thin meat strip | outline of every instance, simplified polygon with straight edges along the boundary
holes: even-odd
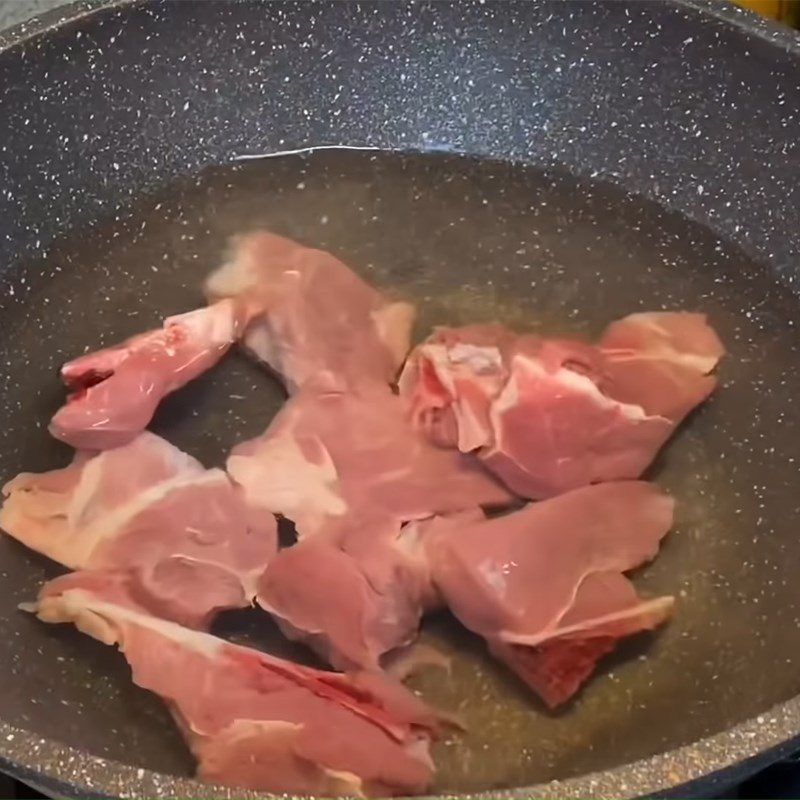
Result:
[[[402,523],[441,513],[450,513],[477,505],[498,506],[507,504],[512,496],[472,456],[435,446],[409,424],[404,403],[386,385],[365,382],[348,392],[330,391],[310,383],[289,400],[262,436],[236,446],[227,461],[228,472],[244,490],[249,504],[283,515],[294,521],[300,538],[317,532],[330,518],[341,518],[348,514],[378,514]]]
[[[65,364],[61,370],[61,376],[70,393],[65,405],[57,411],[50,423],[50,432],[56,438],[81,450],[102,450],[127,444],[146,428],[162,398],[195,379],[218,362],[238,336],[240,319],[236,304],[228,299],[210,306],[168,318],[162,328],[135,336],[118,345],[81,356]]]
[[[421,535],[433,580],[445,603],[466,627],[484,637],[492,653],[508,665],[552,708],[568,701],[591,674],[599,658],[609,652],[622,637],[659,626],[671,615],[673,597],[642,600],[624,574],[656,556],[660,541],[672,525],[673,501],[646,482],[624,481],[581,488],[490,520],[436,519],[427,523]]]
[[[205,469],[199,462],[155,435],[145,431],[127,445],[95,454],[78,451],[69,467],[42,473],[22,473],[4,486],[0,527],[23,544],[71,569],[130,571],[137,596],[153,613],[195,627],[204,627],[219,610],[250,605],[256,593],[257,579],[277,550],[276,522],[272,514],[251,508],[223,470]]]
[[[590,483],[639,477],[684,417],[713,391],[717,380],[710,374],[725,351],[703,315],[680,312],[657,312],[632,315],[610,325],[597,345],[517,334],[498,324],[439,329],[410,355],[399,381],[400,393],[407,399],[414,425],[439,445],[477,453],[483,463],[519,496],[540,500]]]
[[[156,618],[139,605],[116,575],[101,573],[73,573],[46,584],[32,610],[45,622],[74,624],[82,631],[108,645],[116,644],[129,662],[134,682],[165,700],[198,762],[198,776],[204,781],[276,793],[330,796],[376,796],[417,794],[426,791],[434,771],[428,744],[438,730],[438,719],[412,694],[388,679],[376,674],[341,675],[305,667]]]
[[[310,379],[338,388],[365,379],[388,383],[394,380],[408,351],[414,315],[413,307],[407,303],[390,301],[331,254],[307,247],[271,233],[262,231],[236,238],[229,260],[209,277],[206,283],[206,293],[209,299],[234,298],[247,307],[247,323],[243,338],[245,347],[282,377],[291,394]]]
[[[258,584],[258,603],[273,615],[287,637],[308,643],[320,656],[337,669],[380,669],[383,655],[412,642],[417,634],[422,614],[439,604],[426,562],[417,554],[411,529],[388,517],[360,518],[349,514],[342,518],[330,521],[323,530],[291,547],[283,549],[267,567]]]

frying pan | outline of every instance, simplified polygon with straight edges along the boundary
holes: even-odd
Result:
[[[195,307],[204,273],[218,263],[228,235],[260,225],[331,250],[371,280],[413,298],[422,308],[420,335],[431,323],[500,318],[524,328],[592,334],[610,319],[639,309],[684,308],[706,311],[729,348],[718,394],[689,421],[651,473],[679,500],[677,524],[657,561],[636,578],[643,590],[678,594],[678,615],[662,634],[627,641],[565,712],[548,715],[445,615],[428,621],[424,636],[457,654],[452,680],[424,675],[419,688],[441,705],[461,711],[470,727],[465,737],[439,749],[438,791],[469,792],[508,790],[527,796],[709,795],[800,746],[800,559],[798,297],[800,247],[800,44],[796,36],[727,7],[694,3],[274,4],[185,2],[76,4],[0,36],[0,473],[52,468],[69,455],[45,434],[45,422],[62,398],[55,369],[67,357],[152,326],[162,315]],[[71,630],[42,625],[16,610],[56,568],[2,536],[0,550],[0,768],[59,796],[251,796],[192,782],[188,756],[159,702],[131,685],[121,657]],[[283,399],[274,381],[242,357],[233,356],[212,373],[166,401],[153,428],[212,465],[234,442],[260,432]],[[228,615],[219,625],[223,635],[292,655],[263,614]]]

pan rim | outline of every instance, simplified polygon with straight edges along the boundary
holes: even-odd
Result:
[[[678,797],[692,796],[694,786],[703,780],[706,793],[710,782],[720,791],[800,748],[800,696],[796,696],[728,729],[675,749],[605,770],[518,788],[436,797],[487,798],[577,798],[594,797],[623,798],[643,796]],[[0,770],[52,796],[90,798],[126,797],[193,798],[200,800],[245,800],[275,796],[264,793],[206,784],[190,778],[160,773],[97,756],[0,721]],[[712,18],[800,58],[800,34],[742,8],[706,0],[667,0],[670,4],[689,13]],[[0,56],[32,39],[72,25],[99,12],[127,9],[140,4],[142,0],[81,0],[55,8],[0,32]]]

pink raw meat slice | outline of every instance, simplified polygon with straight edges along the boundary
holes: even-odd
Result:
[[[401,394],[407,399],[413,424],[437,444],[475,452],[508,487],[521,496],[540,500],[590,483],[639,477],[686,414],[712,392],[716,381],[710,374],[724,350],[703,315],[673,311],[633,315],[610,325],[597,348],[581,342],[517,335],[500,325],[440,329],[411,353],[399,381]]]
[[[489,411],[492,402],[500,393],[508,378],[507,359],[518,336],[501,324],[473,324],[458,328],[438,327],[426,341],[411,352],[398,380],[400,393],[408,403],[410,417],[415,426],[425,432],[431,440],[442,446],[458,447],[462,452],[469,452],[491,443],[492,438]]]
[[[479,455],[485,465],[511,489],[523,497],[545,498],[591,483],[640,476],[670,434],[673,426],[664,417],[647,415],[639,406],[621,403],[606,396],[592,379],[568,366],[549,368],[539,358],[517,353],[511,360],[509,379],[490,407],[491,443],[482,448]]]
[[[638,404],[649,414],[664,416],[676,425],[695,407],[705,400],[714,390],[717,382],[712,372],[725,351],[721,342],[702,314],[675,312],[650,312],[631,315],[609,325],[598,344],[607,363],[604,389],[608,394],[621,402]]]
[[[365,378],[387,383],[393,381],[409,349],[414,310],[408,303],[390,301],[364,281],[331,254],[304,246],[269,232],[258,232],[235,239],[230,259],[209,277],[206,283],[206,294],[210,299],[235,298],[248,306],[248,322],[243,338],[244,346],[282,377],[289,391],[294,392],[310,379],[338,389]]]
[[[427,749],[438,728],[438,718],[419,700],[400,685],[379,675],[358,674],[347,676],[305,667],[150,616],[128,592],[128,586],[115,576],[101,573],[75,573],[46,584],[32,609],[46,622],[72,622],[82,631],[107,644],[117,644],[130,665],[134,683],[159,695],[169,706],[198,762],[198,776],[206,781],[277,793],[322,795],[373,796],[422,793],[428,786],[434,769]]]
[[[199,462],[150,432],[144,432],[127,445],[97,454],[79,453],[67,468],[40,474],[22,473],[2,488],[6,499],[0,512],[0,527],[25,545],[72,569],[129,570],[135,577],[137,590],[154,613],[194,626],[205,626],[216,612],[224,608],[243,607],[253,601],[257,579],[277,548],[276,522],[271,514],[250,508],[222,469],[205,470]]]
[[[434,446],[408,424],[403,402],[385,385],[364,382],[350,392],[331,392],[310,384],[290,399],[263,435],[235,447],[226,465],[232,478],[243,487],[249,503],[289,517],[296,523],[299,536],[313,534],[329,519],[350,513],[383,515],[403,522],[480,505],[504,505],[511,497],[472,456]]]
[[[438,519],[428,524],[423,540],[434,582],[447,605],[465,626],[484,637],[493,653],[506,662],[551,706],[565,702],[591,673],[597,660],[623,636],[657,626],[669,616],[673,598],[641,601],[622,574],[655,557],[661,539],[672,525],[673,501],[646,482],[628,481],[587,486],[492,520],[454,523]]]
[[[412,641],[417,633],[422,613],[437,603],[426,564],[413,550],[415,540],[392,518],[355,518],[348,515],[328,523],[323,530],[291,547],[282,550],[266,569],[259,583],[258,603],[276,618],[281,628],[290,638],[305,641],[336,669],[379,669],[381,656]]]
[[[226,300],[208,307],[168,318],[162,328],[132,337],[121,344],[76,358],[62,367],[61,376],[71,393],[66,403],[54,416],[50,424],[51,435],[80,450],[101,450],[127,444],[147,426],[162,398],[187,384],[217,363],[238,336],[239,316],[234,302]]]

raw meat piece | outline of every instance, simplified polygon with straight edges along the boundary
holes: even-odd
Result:
[[[675,599],[668,596],[647,600],[640,599],[630,581],[618,572],[598,572],[587,576],[580,584],[572,604],[556,628],[530,637],[509,632],[489,644],[491,651],[531,686],[551,709],[569,700],[591,674],[600,658],[613,650],[620,639],[639,632],[656,628],[670,617]]]
[[[716,387],[716,379],[710,374],[725,351],[719,339],[702,314],[674,312],[651,312],[631,315],[609,325],[598,344],[607,363],[604,391],[618,401],[640,405],[648,415],[661,415],[676,425],[695,407],[706,399]]]
[[[552,707],[566,701],[590,674],[596,663],[621,637],[657,626],[669,616],[673,600],[667,597],[642,602],[623,573],[653,558],[672,523],[673,501],[646,482],[624,481],[581,488],[489,521],[432,520],[422,534],[434,583],[448,606],[465,626],[484,637],[493,653],[507,663]]]
[[[511,489],[521,496],[536,499],[546,498],[592,483],[640,476],[672,432],[673,425],[664,417],[647,415],[638,405],[624,404],[607,397],[589,375],[577,372],[569,363],[585,366],[586,362],[565,351],[565,361],[553,370],[537,357],[518,354],[511,359],[509,379],[490,407],[491,441],[479,451],[482,462]]]
[[[338,393],[331,395],[332,400],[325,402],[326,396],[312,387],[306,387],[287,401],[261,436],[241,443],[234,447],[226,463],[227,472],[242,488],[249,503],[287,517],[295,523],[298,535],[303,536],[317,531],[329,517],[343,515],[349,510],[340,490],[339,473],[326,446],[316,430],[317,426],[326,427],[326,417],[317,410],[340,402]],[[343,429],[342,438],[348,436]]]
[[[639,477],[685,415],[712,392],[716,380],[709,374],[723,353],[722,345],[702,315],[677,312],[635,314],[610,325],[597,347],[580,342],[517,335],[500,325],[439,329],[410,355],[399,381],[400,392],[408,400],[412,422],[437,444],[477,453],[487,467],[518,495],[538,500],[594,482]]]
[[[426,563],[414,553],[415,538],[394,519],[380,517],[360,519],[347,515],[327,523],[323,530],[293,546],[282,550],[266,569],[258,585],[258,603],[273,615],[286,635],[306,642],[337,669],[379,669],[381,655],[411,642],[417,633],[422,613],[437,603]]]
[[[410,334],[414,316],[413,307],[406,303],[389,301],[331,254],[304,246],[266,231],[237,238],[229,261],[212,274],[206,282],[206,294],[211,299],[236,298],[248,306],[248,322],[243,338],[244,345],[282,377],[289,391],[294,392],[311,378],[332,388],[341,388],[364,378],[388,383],[394,380],[410,346]]]
[[[66,404],[51,418],[50,431],[54,437],[82,450],[101,450],[120,446],[129,442],[148,425],[161,399],[192,381],[219,361],[237,337],[240,321],[236,304],[228,299],[210,306],[166,319],[162,328],[132,337],[119,345],[84,355],[64,364],[60,375],[70,392]]]
[[[309,384],[292,397],[263,436],[236,447],[228,461],[229,474],[245,489],[248,502],[293,519],[302,542],[280,552],[259,583],[258,603],[273,614],[289,637],[306,641],[334,666],[376,668],[383,654],[412,641],[431,592],[427,572],[405,545],[413,540],[401,523],[484,503],[490,505],[508,504],[510,497],[471,456],[433,446],[408,425],[402,401],[385,385],[361,383],[356,392],[327,392]]]
[[[75,573],[47,584],[32,609],[45,622],[72,622],[82,631],[109,645],[117,644],[131,666],[134,683],[159,695],[168,704],[198,762],[198,774],[203,780],[276,793],[363,796],[422,793],[427,787],[434,769],[428,751],[429,741],[438,731],[438,718],[402,686],[380,675],[340,675],[302,666],[152,617],[127,593],[127,586],[102,573]]]
[[[510,374],[506,363],[519,336],[500,324],[469,325],[458,328],[439,327],[427,340],[412,351],[399,378],[398,385],[401,395],[408,401],[411,420],[433,441],[441,446],[457,447],[463,452],[470,452],[490,443],[492,437],[489,413],[491,404],[500,393]]]
[[[257,579],[277,548],[276,524],[273,515],[247,506],[240,491],[221,469],[206,470],[199,462],[150,432],[143,432],[128,445],[92,455],[79,451],[69,467],[40,474],[22,473],[2,488],[6,498],[0,513],[0,527],[25,545],[72,569],[131,570],[137,591],[152,612],[191,626],[204,627],[220,609],[247,606],[255,596]]]
[[[436,447],[410,427],[403,403],[386,385],[362,382],[357,389],[347,392],[326,391],[311,383],[290,399],[263,435],[235,447],[226,465],[232,478],[244,488],[249,503],[293,519],[301,537],[318,531],[327,520],[347,514],[379,514],[403,522],[478,505],[504,505],[511,497],[472,456]]]

